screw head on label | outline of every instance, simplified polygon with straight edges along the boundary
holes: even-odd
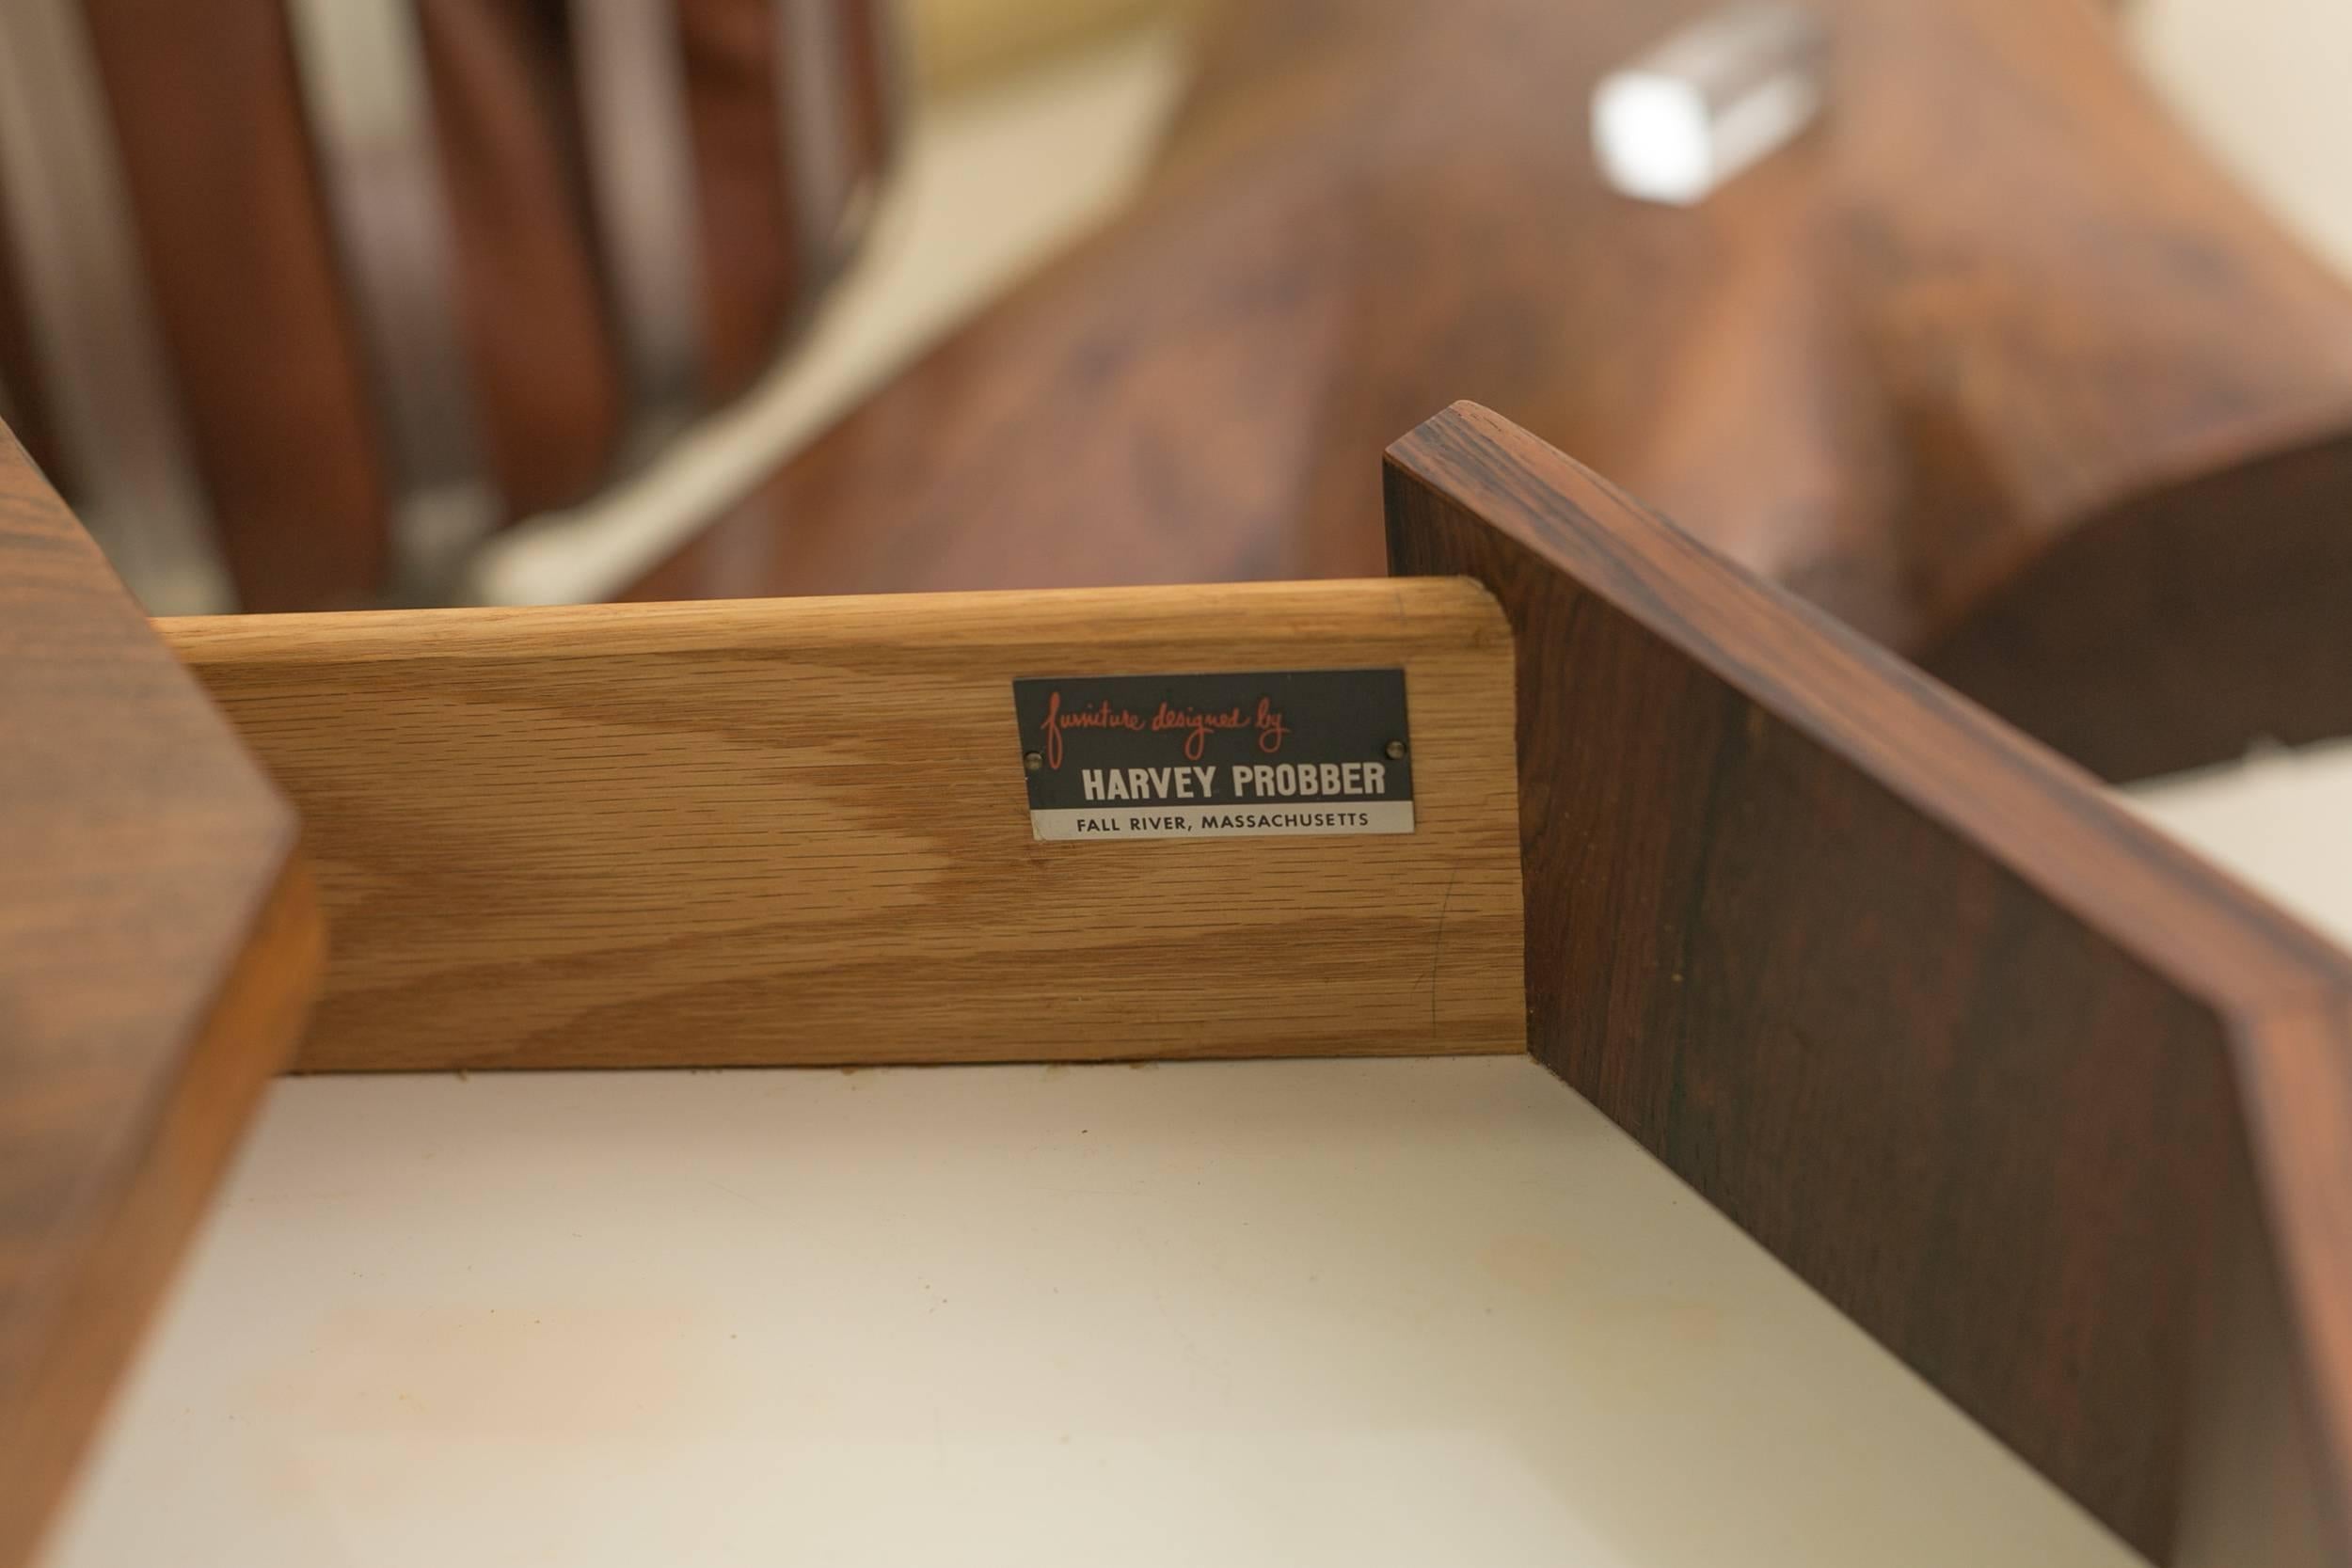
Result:
[[[1025,753],[1024,762],[1025,771],[1032,773],[1040,771],[1042,767],[1042,758],[1040,752],[1033,751]]]
[[[1405,742],[1400,739],[1388,741],[1384,749],[1385,755],[1391,760],[1401,759],[1406,755],[1406,750]]]

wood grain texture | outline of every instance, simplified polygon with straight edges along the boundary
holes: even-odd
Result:
[[[2135,497],[2089,517],[2032,565],[1987,592],[1967,619],[1916,651],[1921,665],[2019,727],[2108,779],[2138,779],[2239,755],[2255,739],[2299,745],[2352,732],[2352,538],[2344,499],[2352,491],[2352,437],[2322,440]]]
[[[322,931],[296,849],[295,820],[195,684],[162,648],[97,551],[5,433],[0,431],[0,1564],[24,1561],[100,1412],[107,1391],[262,1085],[285,1063],[322,965]]]
[[[2312,675],[2352,668],[2352,619],[2332,612],[2352,581],[2352,293],[2290,241],[2185,140],[2130,67],[2109,16],[2087,0],[1820,0],[1834,44],[1833,106],[1821,126],[1692,211],[1645,206],[1609,192],[1595,172],[1580,119],[1593,85],[1707,0],[1237,0],[1203,25],[1199,75],[1150,185],[1127,214],[961,331],[633,591],[644,598],[1354,575],[1376,568],[1376,455],[1396,432],[1457,396],[1489,404],[1662,507],[1719,549],[1908,655],[1956,645],[1945,668],[1970,691],[2106,768],[2153,771],[2231,753],[2251,735],[2352,729],[2352,684]],[[2220,584],[2300,577],[2310,589],[2270,601]],[[2062,554],[2086,527],[2106,537],[2090,570]],[[2284,494],[2272,460],[2319,447]],[[2081,663],[2042,655],[2092,641],[2118,653]],[[2161,605],[2136,593],[2148,575],[2167,585]],[[2279,629],[2240,638],[2245,616]]]
[[[1379,582],[159,622],[302,811],[339,951],[300,1065],[307,1069],[838,1063],[1519,1050],[1524,1045],[1509,638],[1490,599],[1471,584]],[[1419,828],[1412,835],[1052,845],[1032,842],[1010,681],[1022,675],[1401,666],[1406,671]]]
[[[1749,577],[1581,467],[1486,410],[1459,404],[1393,447],[1387,477],[1391,550],[1399,572],[1473,576],[1495,591],[1517,632],[1530,1049],[1887,1346],[2137,1546],[2193,1562],[2350,1561],[2352,1322],[2352,961],[2105,800],[2082,774],[1838,624]],[[2277,1397],[2249,1409],[2237,1368],[2265,1364]],[[2298,1516],[2305,1557],[2282,1555]]]

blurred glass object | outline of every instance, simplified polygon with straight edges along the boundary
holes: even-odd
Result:
[[[1619,192],[1641,199],[1675,205],[1695,204],[1747,167],[1789,141],[1818,116],[1825,95],[1825,30],[1809,10],[1779,0],[1759,0],[1719,8],[1677,31],[1631,63],[1608,74],[1596,88],[1592,103],[1592,131],[1597,159],[1604,176]]]

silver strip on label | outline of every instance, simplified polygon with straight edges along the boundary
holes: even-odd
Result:
[[[1035,841],[1089,841],[1275,836],[1331,836],[1356,834],[1409,834],[1415,831],[1413,800],[1362,801],[1332,800],[1305,802],[1258,801],[1200,805],[1112,803],[1030,811]]]

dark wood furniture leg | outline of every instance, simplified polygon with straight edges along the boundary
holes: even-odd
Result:
[[[2138,1548],[2159,1559],[2210,1564],[2352,1561],[2344,1532],[2352,1452],[2352,961],[2108,801],[2077,771],[1838,623],[1749,576],[1565,457],[1485,409],[1457,404],[1391,449],[1385,492],[1393,570],[1475,577],[1498,594],[1515,629],[1531,1050],[1853,1319]]]

